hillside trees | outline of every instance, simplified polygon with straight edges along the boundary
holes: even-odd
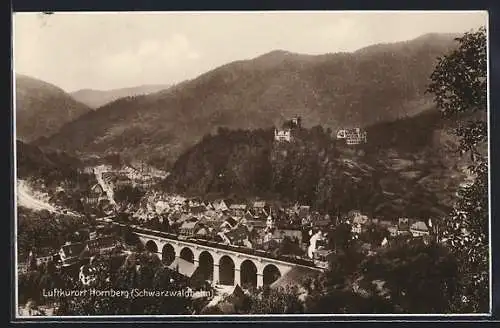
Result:
[[[174,168],[164,184],[169,191],[191,195],[221,195],[240,198],[257,197],[310,205],[321,212],[333,214],[346,214],[349,210],[358,209],[364,213],[389,219],[403,215],[426,216],[430,213],[448,211],[448,204],[443,201],[444,197],[453,194],[454,190],[443,185],[455,185],[458,180],[449,169],[441,169],[440,161],[424,152],[412,153],[413,149],[405,150],[406,145],[401,146],[389,144],[384,152],[368,152],[364,155],[352,148],[335,142],[328,131],[320,127],[298,130],[292,143],[273,142],[272,130],[229,130],[221,128],[216,135],[208,135],[196,145],[184,153],[175,164]],[[405,139],[414,130],[408,130],[413,125],[405,120],[404,129],[396,129],[397,124],[392,124],[395,131],[390,137],[380,137],[380,139]],[[421,121],[417,130],[422,126],[425,131],[419,133],[431,135],[439,128],[434,125],[427,126],[436,116],[414,117],[414,120]],[[413,172],[402,171],[396,166],[398,162],[411,162],[405,169]],[[421,146],[430,151],[434,146],[431,142]],[[387,130],[387,125],[381,125],[380,129]],[[369,149],[373,145],[369,144],[362,149]]]
[[[457,276],[457,261],[447,248],[435,243],[427,245],[417,239],[403,245],[395,243],[386,250],[364,260],[359,267],[358,272],[362,273],[365,285],[372,285],[374,281],[381,282],[382,288],[395,307],[393,312],[406,313],[447,313],[449,309],[449,300],[454,298],[456,294]]]
[[[443,235],[449,242],[460,262],[461,285],[461,296],[453,304],[455,312],[488,312],[489,259],[488,248],[489,239],[488,182],[488,160],[485,150],[487,139],[487,40],[485,28],[481,28],[476,31],[472,31],[457,39],[459,47],[445,56],[441,57],[431,77],[432,82],[427,90],[434,94],[434,100],[445,116],[462,117],[467,114],[474,114],[473,118],[466,119],[455,131],[459,139],[459,151],[464,155],[469,154],[473,163],[469,168],[470,173],[474,178],[473,182],[459,189],[459,197],[454,208],[448,217]]]

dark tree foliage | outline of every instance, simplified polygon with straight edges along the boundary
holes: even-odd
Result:
[[[456,39],[459,43],[459,48],[440,58],[436,67],[431,76],[432,81],[427,90],[435,95],[434,99],[439,108],[442,109],[445,115],[467,114],[471,112],[486,112],[487,108],[487,40],[485,28],[480,28],[478,31],[465,33],[462,37]],[[465,150],[473,151],[479,142],[487,140],[486,129],[474,130],[466,129],[459,134],[463,139]],[[479,138],[475,142],[474,138]]]
[[[285,236],[281,242],[278,250],[278,254],[283,255],[302,255],[305,253],[304,252],[301,248],[297,239],[293,239],[287,236]]]
[[[449,312],[450,301],[455,296],[457,279],[457,264],[453,255],[445,248],[435,244],[427,245],[417,240],[402,247],[398,245],[365,260],[359,267],[365,282],[380,281],[384,282],[383,288],[387,289],[388,295],[397,312],[404,313],[445,313]]]
[[[351,226],[346,223],[340,223],[330,230],[327,235],[329,248],[338,251],[345,251],[351,247],[352,243],[352,237]]]
[[[306,304],[307,313],[316,314],[335,313],[344,314],[383,314],[394,313],[394,309],[390,302],[382,297],[376,295],[368,297],[364,297],[360,295],[356,294],[349,290],[335,289],[324,295],[313,295],[307,299]]]
[[[119,235],[124,242],[125,244],[135,246],[141,243],[139,238],[135,233],[134,234],[132,228],[128,225],[126,225],[120,228],[120,230]]]
[[[375,224],[370,224],[367,228],[359,237],[360,240],[364,242],[370,243],[374,243],[376,245],[380,245],[384,238],[390,237],[389,236],[389,234],[387,230]]]
[[[293,143],[274,143],[272,131],[266,130],[243,131],[220,128],[217,135],[207,136],[196,145],[180,156],[164,185],[166,190],[191,195],[218,195],[222,197],[234,196],[238,198],[261,197],[287,202],[308,204],[325,213],[345,213],[355,208],[371,215],[379,215],[388,219],[404,215],[417,216],[433,216],[436,212],[448,210],[441,196],[454,191],[442,188],[443,183],[426,186],[416,181],[432,174],[431,180],[444,179],[443,175],[450,174],[440,160],[441,155],[432,152],[432,145],[427,143],[428,150],[415,154],[399,151],[392,155],[386,150],[376,154],[367,152],[366,156],[360,155],[357,149],[339,145],[321,126],[296,131]],[[394,157],[406,161],[418,160],[424,163],[419,166],[412,166],[411,170],[422,173],[414,179],[407,179],[401,176],[400,171],[390,168]],[[393,138],[404,139],[411,132],[404,129],[398,131]],[[435,127],[431,126],[426,133],[430,135]]]
[[[19,208],[17,221],[18,227],[17,244],[19,254],[28,254],[30,250],[39,250],[45,248],[57,249],[67,241],[71,240],[74,236],[74,232],[79,230],[85,226],[85,222],[83,218],[58,214],[52,214],[48,217],[44,218],[38,213],[23,208]],[[22,261],[25,259],[19,259]]]
[[[178,273],[163,266],[160,260],[154,255],[147,252],[140,252],[128,256],[118,267],[113,263],[114,257],[104,256],[96,259],[90,264],[97,270],[96,279],[91,287],[101,290],[131,291],[135,289],[139,290],[179,292],[188,288],[188,280]],[[126,315],[135,314],[139,315],[148,314],[192,314],[196,309],[201,310],[204,304],[202,300],[194,301],[188,297],[171,295],[158,297],[153,296],[139,297],[112,297],[108,296],[82,297],[65,297],[60,299],[59,315]],[[71,288],[85,288],[77,283]]]
[[[460,312],[488,312],[489,302],[489,259],[488,248],[489,240],[488,159],[485,149],[488,136],[486,115],[487,115],[487,40],[485,28],[481,28],[476,31],[472,31],[457,39],[459,46],[456,50],[441,58],[431,77],[432,81],[428,91],[434,94],[436,103],[446,116],[463,118],[462,124],[455,130],[460,142],[460,151],[471,156],[472,164],[469,168],[470,174],[474,179],[472,183],[462,187],[459,191],[459,197],[454,208],[448,217],[442,236],[447,239],[459,260],[461,277],[460,282],[461,294],[453,304],[453,310]]]
[[[307,290],[305,305],[307,313],[348,313],[352,314],[365,313],[447,313],[450,308],[450,302],[456,294],[457,278],[458,273],[456,259],[446,248],[435,244],[427,245],[420,241],[400,243],[392,243],[390,247],[385,250],[380,250],[375,256],[367,257],[360,253],[359,249],[354,245],[346,252],[339,253],[332,260],[332,264],[329,270],[314,277],[306,278],[301,285]]]
[[[303,280],[302,285],[307,291],[307,296],[305,300],[305,305],[306,313],[348,313],[352,314],[367,313],[390,313],[394,312],[394,307],[392,303],[377,293],[372,291],[367,295],[361,295],[353,290],[354,281],[358,276],[359,269],[363,262],[364,257],[355,247],[351,247],[345,252],[339,252],[332,260],[332,264],[327,272],[322,273],[315,277],[309,277]]]
[[[299,291],[297,287],[292,287],[272,289],[266,286],[255,290],[247,297],[248,299],[243,303],[247,306],[243,309],[245,313],[254,314],[297,314],[304,313],[304,307],[303,303],[299,298]]]

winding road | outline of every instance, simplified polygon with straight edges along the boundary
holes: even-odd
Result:
[[[98,166],[94,168],[94,172],[96,179],[106,194],[108,199],[112,205],[117,206],[117,205],[114,199],[114,194],[112,186],[108,185],[104,180],[102,176],[102,175],[106,170],[105,171],[105,166]]]
[[[54,213],[58,213],[63,214],[54,207],[54,206],[45,201],[38,199],[34,196],[33,197],[33,192],[31,188],[27,184],[24,180],[18,180],[17,187],[17,199],[18,205],[35,210],[47,210]]]
[[[69,210],[64,210],[57,208],[49,203],[48,204],[48,200],[44,200],[36,196],[32,188],[23,180],[17,180],[17,205],[20,206],[31,209],[35,211],[46,210],[53,213],[71,215],[78,216],[80,215]]]

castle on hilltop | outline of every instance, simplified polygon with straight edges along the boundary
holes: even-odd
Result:
[[[340,140],[345,140],[346,144],[349,145],[358,145],[363,143],[367,143],[367,133],[366,131],[359,128],[355,128],[351,129],[342,129],[338,130],[336,138]]]
[[[301,118],[300,116],[296,116],[289,120],[285,121],[283,124],[281,129],[275,129],[274,132],[274,140],[278,142],[291,142],[293,138],[293,131],[301,128]]]

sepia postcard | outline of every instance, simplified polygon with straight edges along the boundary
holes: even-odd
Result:
[[[483,316],[491,314],[488,11],[307,11],[205,12],[66,12],[13,14],[13,109],[15,162],[14,293],[16,319],[113,318],[190,318],[202,320],[219,317],[254,318],[260,316],[286,318],[355,316]]]

